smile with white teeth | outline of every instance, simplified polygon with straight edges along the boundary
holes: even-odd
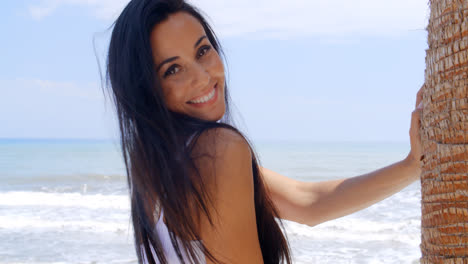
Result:
[[[196,100],[192,100],[188,102],[190,103],[194,103],[198,104],[200,103],[204,103],[208,101],[214,97],[215,93],[215,89],[213,87],[213,90],[207,95],[202,97],[202,98]]]

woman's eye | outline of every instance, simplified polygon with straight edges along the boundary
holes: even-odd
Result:
[[[211,46],[204,46],[199,50],[198,55],[198,57],[200,57],[206,54],[211,48]]]
[[[165,72],[164,77],[168,77],[166,76],[174,74],[178,72],[179,72],[180,69],[179,68],[177,65],[174,65],[172,66]]]
[[[163,76],[164,78],[170,75],[175,74],[180,71],[180,66],[178,65],[172,65],[164,74]],[[211,48],[212,47],[208,45],[204,45],[206,46],[201,47],[198,52],[197,57],[198,58],[199,58],[206,54]]]

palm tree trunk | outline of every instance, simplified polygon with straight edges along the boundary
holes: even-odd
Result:
[[[421,263],[441,263],[468,264],[468,0],[430,0],[430,9],[431,13],[428,28],[428,40],[429,48],[426,53],[425,87],[423,91],[423,101],[425,106],[422,115],[422,140],[424,157],[422,161],[423,172],[421,176],[422,194],[421,248],[422,254]]]

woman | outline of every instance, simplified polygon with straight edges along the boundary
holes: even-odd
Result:
[[[419,160],[421,153],[418,132],[420,109],[413,111],[410,133],[412,149],[405,160],[369,174],[348,179],[317,183],[299,182],[258,166],[256,157],[245,137],[229,122],[229,100],[221,48],[214,33],[198,10],[181,0],[131,0],[115,23],[109,48],[107,76],[119,119],[122,149],[126,166],[131,199],[131,209],[137,255],[140,263],[292,263],[287,241],[280,227],[283,218],[312,226],[362,209],[396,192],[417,179],[420,173]]]

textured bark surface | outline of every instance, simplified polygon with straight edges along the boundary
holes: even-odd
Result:
[[[428,28],[428,40],[429,48],[426,55],[425,87],[423,93],[423,100],[425,107],[422,114],[422,138],[424,158],[422,162],[423,172],[421,176],[422,194],[421,248],[422,254],[421,263],[461,263],[468,264],[468,92],[468,0],[430,0],[431,13]]]

